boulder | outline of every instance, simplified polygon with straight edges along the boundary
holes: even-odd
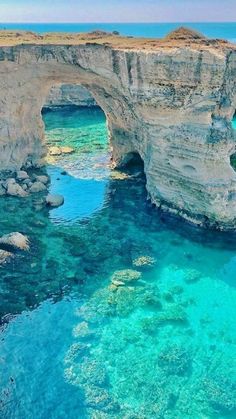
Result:
[[[26,191],[18,184],[16,182],[10,181],[12,182],[8,182],[7,187],[7,194],[11,196],[24,197],[26,197],[28,195]],[[15,179],[13,180],[15,181]]]
[[[45,175],[39,175],[35,176],[36,181],[40,182],[46,185],[49,181],[49,177]]]
[[[49,150],[49,154],[52,156],[56,156],[61,155],[61,148],[56,146],[52,146],[54,147],[50,147]]]
[[[4,182],[4,186],[7,190],[8,186],[8,185],[12,184],[16,184],[16,179],[14,178],[9,178]]]
[[[3,245],[15,249],[25,250],[29,250],[29,241],[28,237],[18,232],[12,232],[12,233],[4,235],[1,237],[0,238],[0,246]]]
[[[0,265],[1,265],[8,261],[13,255],[12,253],[4,250],[0,249]]]
[[[17,171],[16,176],[18,180],[24,180],[29,178],[28,173],[26,171],[20,170],[21,171]]]
[[[39,181],[37,181],[33,183],[31,187],[30,185],[29,191],[33,193],[41,192],[46,190],[46,186],[44,185],[45,184]]]
[[[54,207],[58,207],[62,205],[63,205],[64,201],[64,197],[62,195],[52,194],[48,194],[46,198],[46,204],[49,206]]]

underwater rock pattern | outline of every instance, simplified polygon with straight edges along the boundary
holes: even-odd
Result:
[[[123,179],[108,178],[105,191],[98,191],[97,168],[93,172],[96,195],[101,193],[104,205],[86,215],[79,213],[93,198],[93,190],[86,201],[81,198],[88,188],[87,171],[91,175],[90,167],[85,166],[77,179],[76,196],[67,196],[64,205],[58,208],[43,207],[40,211],[36,211],[43,197],[33,194],[23,199],[12,197],[0,200],[1,214],[8,214],[0,219],[2,235],[17,230],[29,238],[31,246],[27,252],[18,250],[0,266],[0,309],[1,321],[0,370],[1,374],[0,393],[0,412],[4,419],[20,419],[29,417],[33,419],[46,418],[116,419],[235,418],[236,412],[235,400],[236,318],[236,286],[235,234],[202,230],[162,214],[146,200],[145,177],[134,178],[130,175]],[[63,165],[48,168],[51,174],[50,192],[58,192],[57,187],[67,191],[69,175],[64,173],[70,161],[71,174],[77,172],[77,167],[83,162],[81,149],[89,142],[91,154],[96,155],[104,152],[104,140],[98,120],[94,129],[89,125],[90,136],[83,141],[77,130],[73,137],[79,136],[78,148]],[[49,128],[58,126],[57,117],[52,112],[47,115],[46,123],[48,140],[55,136]],[[118,272],[118,279],[140,277],[112,289],[111,277]],[[79,216],[75,219],[71,218],[67,205],[70,199]],[[69,128],[66,136],[64,130],[56,131],[62,143],[67,145]],[[84,109],[72,117],[81,125]],[[57,111],[65,126],[66,122],[63,110]],[[92,112],[94,120],[97,111],[93,108]],[[87,164],[89,154],[84,155]]]
[[[235,111],[236,85],[236,47],[223,41],[189,38],[185,33],[185,39],[180,39],[174,42],[170,39],[157,42],[154,49],[147,41],[144,47],[127,49],[117,46],[91,44],[77,45],[18,45],[10,47],[1,47],[0,78],[1,101],[0,128],[0,168],[14,170],[24,167],[41,165],[45,155],[44,128],[41,117],[41,110],[53,85],[58,84],[80,84],[89,90],[105,113],[107,117],[114,164],[118,166],[127,163],[136,152],[143,160],[147,182],[146,187],[152,202],[166,210],[170,210],[200,225],[213,225],[220,229],[234,228],[236,224],[236,174],[230,164],[230,156],[235,152],[235,136],[231,124],[231,120]]]

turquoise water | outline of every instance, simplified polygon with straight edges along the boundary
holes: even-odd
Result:
[[[55,32],[86,32],[99,29],[107,31],[112,31],[117,30],[123,35],[127,35],[139,37],[152,37],[156,38],[165,36],[169,32],[181,26],[185,26],[190,27],[205,34],[207,36],[211,38],[222,38],[230,40],[232,42],[236,42],[236,22],[200,23],[195,23],[184,22],[180,23],[73,23],[75,24],[67,23],[63,24],[59,23],[0,23],[0,29],[6,28],[7,29],[30,30],[38,33]]]
[[[137,176],[134,168],[121,176],[110,169],[105,118],[100,109],[66,109],[44,113],[47,142],[51,145],[69,145],[75,148],[75,153],[50,160],[47,169],[51,176],[50,191],[62,191],[65,197],[65,205],[52,211],[41,207],[41,194],[24,199],[8,197],[0,200],[0,232],[20,231],[29,236],[31,245],[29,253],[19,252],[14,259],[0,268],[0,311],[2,320],[0,354],[1,383],[0,398],[1,419],[112,418],[125,419],[168,418],[236,418],[236,379],[235,370],[236,348],[236,243],[234,235],[206,231],[195,228],[180,220],[172,219],[156,210],[146,199],[145,176]]]

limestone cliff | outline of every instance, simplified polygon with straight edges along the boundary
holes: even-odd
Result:
[[[235,151],[235,134],[230,124],[236,107],[236,46],[225,42],[189,36],[159,40],[139,40],[108,36],[103,39],[70,36],[62,38],[44,38],[22,41],[10,36],[5,43],[1,37],[0,60],[0,169],[17,169],[40,164],[44,155],[44,128],[41,117],[41,109],[52,86],[59,84],[80,84],[88,89],[106,114],[107,118],[114,161],[119,165],[127,161],[135,151],[143,158],[149,196],[156,204],[201,224],[213,225],[219,228],[234,228],[236,224],[236,174],[230,164],[230,157]]]
[[[54,107],[72,105],[90,107],[96,105],[96,102],[87,89],[79,85],[62,84],[64,85],[57,85],[52,87],[46,99],[44,106],[52,108]]]

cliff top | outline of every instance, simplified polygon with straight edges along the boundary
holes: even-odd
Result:
[[[231,44],[224,40],[214,39],[208,39],[203,35],[191,29],[181,27],[169,33],[164,39],[152,38],[137,38],[130,36],[121,36],[116,31],[111,33],[97,30],[89,33],[49,33],[42,35],[27,31],[18,31],[0,30],[0,46],[12,46],[25,44],[42,45],[86,45],[84,44],[103,45],[113,47],[117,49],[131,49],[154,50],[158,48],[166,48],[190,46],[196,49],[203,48],[212,47],[221,49],[225,47],[236,48],[236,44]]]
[[[191,40],[202,40],[207,39],[205,36],[197,31],[193,30],[189,28],[183,27],[181,27],[169,33],[164,39],[167,40],[171,41],[176,40],[182,40],[186,41]]]

